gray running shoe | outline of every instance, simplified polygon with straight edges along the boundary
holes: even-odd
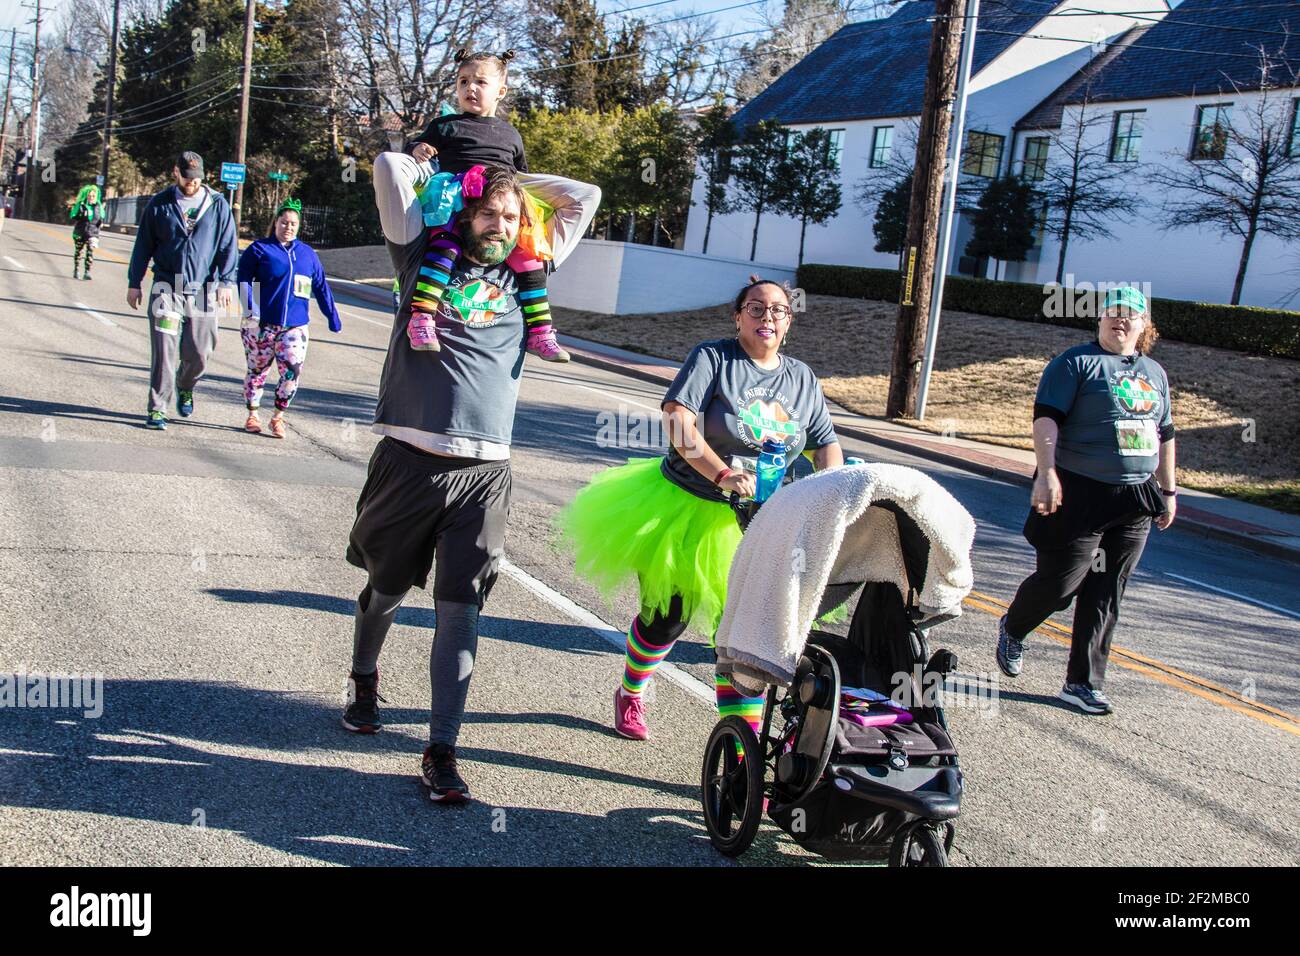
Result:
[[[1113,707],[1107,697],[1100,690],[1096,690],[1084,684],[1074,684],[1066,683],[1058,695],[1061,700],[1088,714],[1101,715],[1113,713]]]
[[[1022,669],[1024,643],[1023,639],[1017,639],[1010,635],[1006,628],[1007,615],[1005,615],[999,620],[998,629],[998,641],[996,653],[997,662],[1001,670],[1009,677],[1015,677],[1019,675]]]

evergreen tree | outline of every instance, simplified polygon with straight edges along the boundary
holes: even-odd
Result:
[[[803,265],[806,231],[808,224],[821,225],[838,215],[842,202],[838,159],[833,155],[831,137],[826,130],[819,127],[803,133],[796,133],[791,137],[786,155],[779,172],[779,180],[786,185],[774,202],[774,209],[800,221],[798,264]]]
[[[967,255],[1009,262],[1023,261],[1034,243],[1034,234],[1038,216],[1038,204],[1033,186],[1017,176],[1004,176],[989,182],[979,199],[972,217],[973,234],[965,250]]]
[[[761,218],[764,212],[779,206],[789,185],[780,175],[785,158],[786,128],[774,120],[764,120],[744,130],[736,156],[733,172],[737,201],[734,207],[737,211],[751,211],[755,214],[750,260],[755,259]]]
[[[885,191],[881,197],[876,209],[873,222],[873,232],[876,238],[875,251],[901,255],[905,246],[913,178],[910,172]]]
[[[702,253],[707,253],[713,216],[731,212],[731,203],[728,196],[727,183],[730,178],[733,154],[738,142],[736,131],[723,97],[719,94],[710,108],[699,116],[695,144],[701,176],[704,181],[704,195],[703,204],[706,211],[706,227],[703,239]]]

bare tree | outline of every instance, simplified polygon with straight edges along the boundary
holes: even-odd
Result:
[[[1021,169],[1022,177],[1033,182],[1046,207],[1043,229],[1059,242],[1056,278],[1058,284],[1063,281],[1067,253],[1071,240],[1090,241],[1112,238],[1114,226],[1133,217],[1141,201],[1132,188],[1134,163],[1114,161],[1110,153],[1113,147],[1107,134],[1112,120],[1111,113],[1089,110],[1092,102],[1086,89],[1082,101],[1063,110],[1059,128],[1046,131],[1048,140],[1046,161],[1033,169]]]
[[[774,3],[761,8],[759,15],[765,35],[757,41],[742,47],[734,69],[733,92],[738,102],[745,103],[752,99],[848,22],[889,15],[902,0],[783,0],[779,7]]]
[[[675,108],[702,106],[727,89],[728,81],[727,62],[732,47],[725,42],[716,42],[718,32],[716,22],[709,17],[651,25],[647,68],[667,78],[666,100]]]
[[[1253,247],[1258,236],[1265,233],[1284,240],[1300,239],[1300,143],[1293,142],[1293,100],[1297,79],[1283,55],[1285,44],[1272,56],[1259,47],[1258,81],[1247,85],[1229,81],[1236,99],[1231,114],[1196,132],[1192,158],[1172,155],[1175,165],[1157,167],[1148,178],[1166,195],[1162,209],[1167,229],[1212,227],[1241,240],[1241,250],[1230,302],[1239,305]]]
[[[394,115],[407,130],[421,128],[437,111],[438,104],[449,98],[454,87],[453,56],[460,47],[497,51],[501,34],[496,25],[513,19],[519,8],[513,1],[490,3],[485,0],[344,0],[343,5],[347,42],[356,59],[350,59],[350,80],[345,87],[356,105],[368,117],[371,128],[381,128],[386,114]]]

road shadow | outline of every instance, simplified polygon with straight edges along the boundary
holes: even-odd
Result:
[[[417,778],[419,742],[394,731],[361,738],[338,726],[339,707],[316,696],[191,680],[109,681],[103,685],[103,716],[90,720],[69,709],[9,708],[5,714],[6,753],[0,754],[0,804],[171,824],[174,829],[154,833],[198,859],[215,859],[204,829],[231,832],[259,845],[329,863],[356,865],[595,864],[718,865],[724,862],[703,839],[700,811],[662,808],[662,795],[694,799],[695,785],[648,779],[638,772],[614,772],[530,753],[467,747],[459,751],[465,760],[484,763],[466,775],[482,783],[495,765],[533,772],[543,793],[551,776],[631,788],[638,806],[585,813],[474,803],[458,808],[432,806]],[[338,751],[401,754],[411,772],[369,772],[338,765]],[[550,720],[553,715],[473,715],[470,721],[526,723]]]
[[[581,625],[537,622],[482,614],[480,618],[480,635],[522,645],[549,648],[586,656],[616,652],[612,645],[603,644],[591,630]],[[350,618],[355,614],[356,601],[354,597],[285,590],[264,591],[230,588],[209,588],[206,593],[229,603],[280,607],[329,612]],[[436,613],[430,605],[433,599],[418,590],[414,590],[395,618],[395,624],[434,629],[436,625]],[[711,663],[714,659],[712,649],[684,640],[676,644],[669,659],[681,663]]]

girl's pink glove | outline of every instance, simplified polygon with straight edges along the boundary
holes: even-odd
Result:
[[[481,197],[485,183],[485,168],[481,165],[474,165],[463,176],[461,184],[463,197],[470,198],[477,198]]]

